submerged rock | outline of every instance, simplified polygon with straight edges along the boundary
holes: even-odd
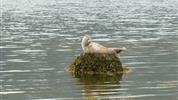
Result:
[[[70,65],[68,70],[76,75],[79,74],[77,75],[86,74],[106,74],[111,75],[121,73],[123,72],[123,68],[120,60],[115,54],[111,54],[95,53],[81,53],[80,55],[75,58],[74,62]]]

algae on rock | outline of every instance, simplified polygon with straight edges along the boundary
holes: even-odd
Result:
[[[69,71],[75,74],[115,74],[122,73],[123,71],[122,65],[120,60],[115,54],[111,54],[95,53],[81,53],[80,55],[76,57],[74,61],[69,67]]]

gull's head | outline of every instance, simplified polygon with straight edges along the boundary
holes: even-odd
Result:
[[[91,37],[89,35],[85,35],[82,39],[82,46],[86,46],[89,45],[92,41]]]

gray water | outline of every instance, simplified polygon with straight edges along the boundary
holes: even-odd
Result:
[[[39,100],[43,99],[54,100],[62,100],[67,99],[76,100],[80,99],[119,100],[174,100],[178,99],[178,32],[178,4],[177,0],[1,0],[1,17],[0,62],[0,100]],[[128,51],[123,53],[119,56],[123,64],[130,68],[130,72],[116,77],[90,76],[86,78],[77,78],[66,71],[68,65],[72,63],[75,57],[82,52],[81,45],[80,46],[81,38],[86,34],[90,34],[94,41],[108,47],[124,47],[128,48]]]

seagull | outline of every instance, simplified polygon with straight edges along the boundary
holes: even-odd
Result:
[[[85,35],[82,39],[81,45],[84,53],[103,53],[114,54],[118,54],[123,51],[124,51],[128,50],[124,47],[120,48],[108,48],[98,43],[92,41],[92,39],[89,35]]]

